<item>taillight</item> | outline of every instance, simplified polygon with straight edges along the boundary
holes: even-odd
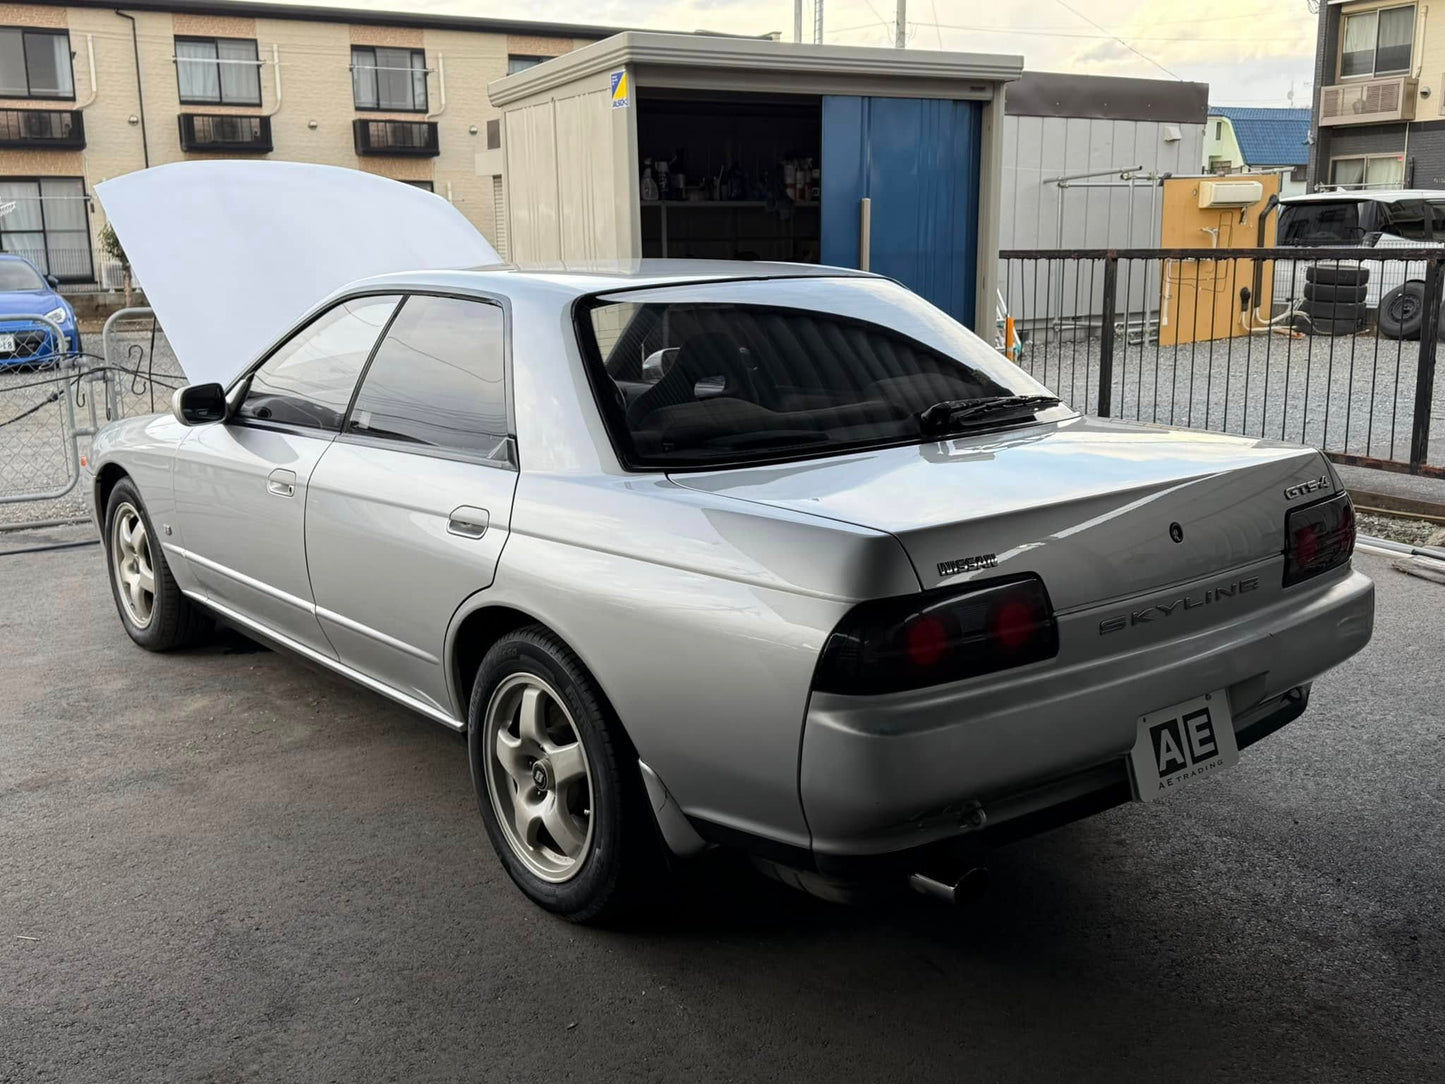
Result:
[[[1348,561],[1353,551],[1356,535],[1355,517],[1352,502],[1345,492],[1334,497],[1290,511],[1286,518],[1286,539],[1283,583],[1286,587],[1342,565]]]
[[[1058,651],[1057,627],[1045,586],[1036,576],[1025,576],[862,603],[850,610],[825,643],[813,685],[817,690],[852,695],[870,695],[932,686],[1052,658]]]

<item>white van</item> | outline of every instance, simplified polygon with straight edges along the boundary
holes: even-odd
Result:
[[[1445,247],[1445,190],[1390,190],[1328,191],[1282,198],[1278,209],[1277,244],[1282,247],[1347,247],[1352,248]],[[1424,261],[1363,262],[1368,274],[1358,296],[1364,311],[1378,311],[1381,299],[1408,281],[1424,280]],[[1276,260],[1274,279],[1275,306],[1306,303],[1306,265]]]

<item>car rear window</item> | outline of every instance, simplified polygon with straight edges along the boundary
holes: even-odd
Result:
[[[1279,244],[1287,246],[1340,245],[1358,245],[1362,240],[1365,232],[1361,229],[1358,201],[1344,200],[1337,202],[1315,201],[1286,205],[1281,208],[1278,232]]]
[[[614,444],[625,464],[638,469],[703,467],[807,457],[881,445],[922,442],[918,413],[941,401],[1047,393],[1046,389],[946,315],[894,282],[862,278],[770,280],[626,291],[585,301],[576,320],[590,376]]]

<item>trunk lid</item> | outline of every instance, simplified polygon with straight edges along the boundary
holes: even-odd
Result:
[[[678,485],[883,530],[900,539],[925,588],[1024,572],[1041,575],[1057,612],[1086,607],[1213,575],[1280,554],[1284,548],[1286,510],[1334,492],[1334,476],[1319,453],[1307,448],[1239,437],[1077,417],[1064,422],[825,459],[671,476]],[[1314,487],[1290,499],[1284,491],[1300,484]],[[1183,532],[1179,542],[1171,536],[1174,524]]]

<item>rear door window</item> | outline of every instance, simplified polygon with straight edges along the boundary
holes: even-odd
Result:
[[[353,298],[329,309],[276,350],[253,374],[250,387],[238,413],[241,418],[338,431],[360,374],[380,334],[396,307],[398,295]]]
[[[505,316],[500,305],[483,301],[423,295],[407,296],[366,371],[346,425],[345,434],[489,459],[498,458],[507,444],[508,426],[505,387]]]
[[[1407,199],[1380,204],[1381,213],[1379,227],[1381,231],[1409,241],[1424,242],[1432,240],[1431,211],[1423,200]]]

